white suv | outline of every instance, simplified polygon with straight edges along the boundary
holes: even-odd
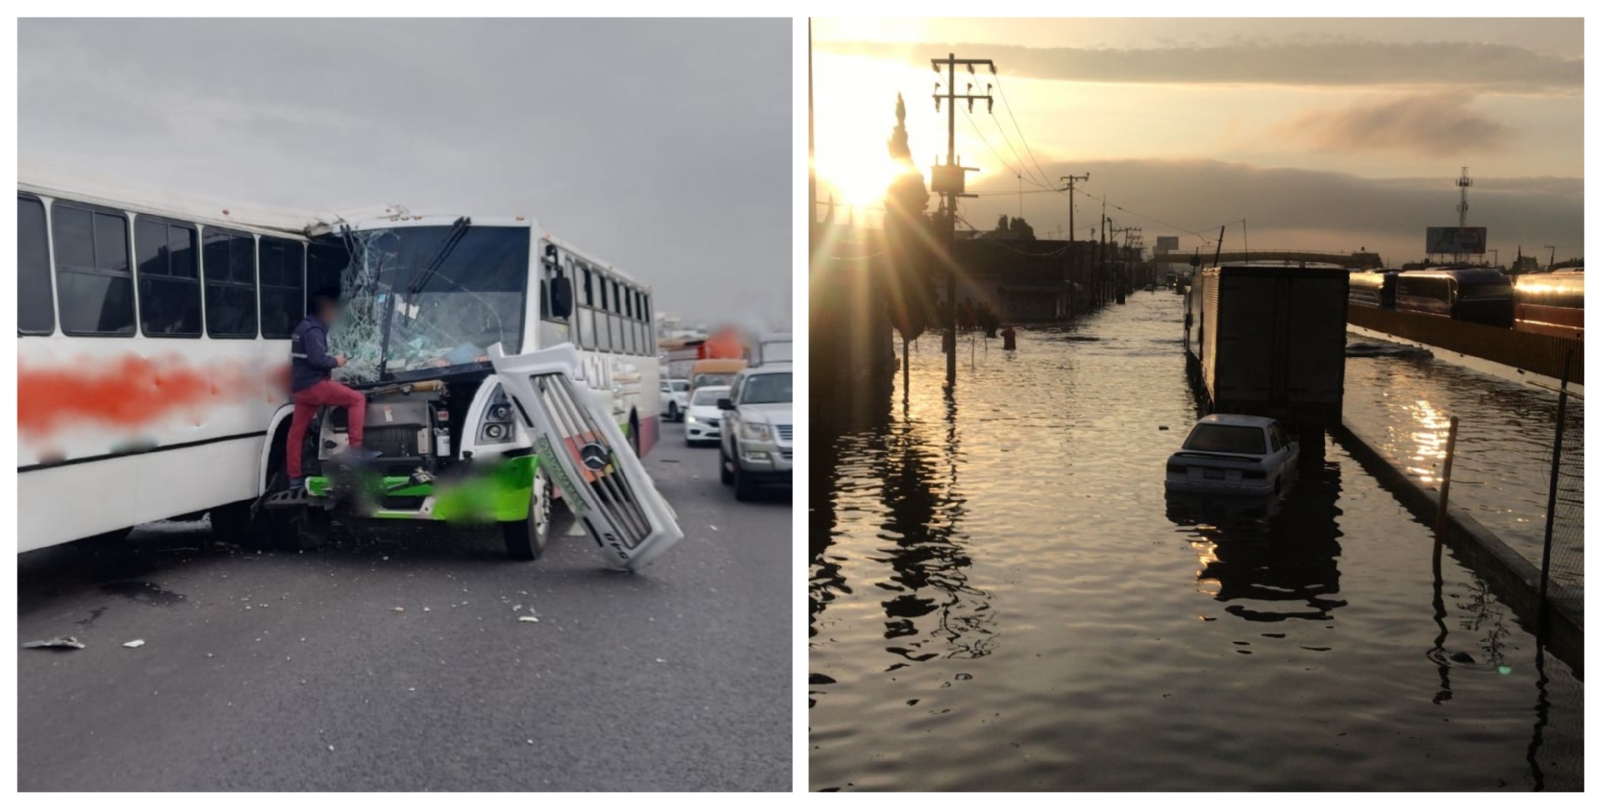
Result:
[[[742,370],[731,383],[729,397],[719,400],[718,405],[723,415],[720,430],[719,464],[722,483],[735,487],[736,499],[752,500],[763,485],[791,486],[793,465],[792,404],[792,365],[788,363],[770,363]]]

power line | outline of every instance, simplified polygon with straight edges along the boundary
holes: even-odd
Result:
[[[1213,242],[1217,239],[1206,236],[1203,231],[1193,231],[1149,215],[1141,213],[1107,201],[1103,198],[1084,191],[1085,196],[1102,202],[1103,204],[1122,212],[1137,216],[1200,238],[1207,242]],[[1229,222],[1208,229],[1217,229],[1236,222]]]
[[[1018,133],[1019,137],[1022,141],[1030,159],[1044,181],[1043,186],[1049,187],[1048,175],[1037,162],[1026,139],[1015,118],[1013,109],[1006,96],[1003,84],[998,78],[998,74],[994,72],[995,86],[1000,92],[1002,102]]]
[[[992,145],[983,134],[971,116],[965,109],[961,111],[975,133],[989,150],[1012,175],[1022,176],[1024,172],[1013,167]],[[1035,192],[1053,191],[1054,189],[1041,185],[1034,180],[1030,172],[1024,179],[1034,185],[1038,186],[1043,190]],[[1021,161],[1021,157],[1007,139],[1008,146],[1019,160],[1019,164],[1026,168],[1026,163]],[[1005,134],[1003,129],[1000,129],[1002,136]]]

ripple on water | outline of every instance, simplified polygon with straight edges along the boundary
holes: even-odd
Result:
[[[875,425],[820,440],[813,460],[811,562],[811,778],[817,789],[1355,789],[1582,788],[1582,687],[1565,665],[1547,656],[1541,678],[1533,641],[1472,574],[1445,554],[1437,580],[1432,573],[1432,536],[1335,444],[1313,452],[1285,499],[1269,506],[1165,497],[1162,465],[1197,416],[1183,371],[1179,298],[1143,294],[1071,328],[1023,330],[1014,356],[965,337],[955,399],[942,395],[943,362],[933,338],[913,346],[910,401],[895,400]]]

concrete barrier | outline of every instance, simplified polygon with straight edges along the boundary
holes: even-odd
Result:
[[[1347,423],[1330,431],[1352,456],[1424,524],[1439,524],[1439,536],[1450,548],[1453,554],[1488,584],[1496,597],[1510,608],[1527,631],[1538,633],[1540,575],[1538,565],[1522,556],[1465,511],[1447,510],[1441,523],[1438,519],[1439,493],[1428,488],[1390,460],[1376,447],[1380,444]],[[1552,579],[1548,590],[1547,649],[1571,666],[1581,679],[1583,664],[1583,597]]]

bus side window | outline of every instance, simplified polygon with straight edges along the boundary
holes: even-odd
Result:
[[[138,295],[141,332],[148,337],[200,337],[202,328],[200,279],[198,271],[197,240],[195,228],[140,215],[135,224],[135,250],[138,267]]]
[[[622,311],[619,284],[613,279],[608,281],[611,292],[611,299],[609,309],[612,313],[611,322],[611,335],[613,350],[620,352],[626,349],[622,332],[623,322],[621,312]]]
[[[594,344],[593,282],[591,269],[585,264],[579,263],[576,270],[581,276],[581,284],[575,293],[578,319],[578,332],[574,341],[581,348],[592,349]]]
[[[304,282],[305,256],[304,245],[298,241],[264,236],[260,238],[261,332],[265,338],[290,339],[294,330],[306,314]]]
[[[19,294],[18,329],[21,334],[46,335],[54,332],[55,322],[53,295],[50,275],[49,236],[43,202],[37,198],[18,195],[18,250]]]
[[[646,328],[646,336],[647,342],[653,352],[659,344],[654,335],[654,321],[650,311],[651,307],[651,301],[649,293],[642,294],[642,301],[644,305],[643,314],[644,321]]]
[[[596,322],[596,349],[604,351],[610,351],[614,348],[611,336],[612,329],[610,311],[610,282],[602,273],[596,272],[596,279],[600,292],[598,303],[595,314]]]
[[[53,238],[57,260],[56,281],[59,296],[62,332],[70,335],[132,336],[135,328],[134,296],[127,219],[124,214],[91,209],[57,201],[52,210]]]
[[[207,227],[203,234],[202,268],[204,279],[205,316],[208,335],[215,338],[255,338],[258,332],[255,238],[248,234],[222,230]]]

